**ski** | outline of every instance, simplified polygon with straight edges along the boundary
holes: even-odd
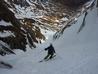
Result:
[[[47,60],[43,59],[38,62],[44,62],[45,61],[46,62],[53,59],[53,58],[57,56],[55,55],[50,59],[45,59]]]

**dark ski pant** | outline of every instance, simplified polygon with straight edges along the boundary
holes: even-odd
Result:
[[[52,54],[48,54],[44,59],[46,60],[47,59],[51,59],[53,56],[53,52]]]

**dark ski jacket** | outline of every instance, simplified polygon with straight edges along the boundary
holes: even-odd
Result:
[[[48,50],[48,54],[54,54],[55,53],[54,46],[53,48],[52,43],[49,47],[45,48],[45,51]]]

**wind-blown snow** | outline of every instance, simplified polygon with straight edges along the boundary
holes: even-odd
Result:
[[[33,50],[29,50],[25,53],[21,52],[17,52],[17,55],[11,55],[3,57],[0,56],[1,59],[6,61],[10,63],[14,66],[14,68],[9,70],[7,69],[0,69],[0,74],[98,74],[98,33],[97,35],[98,29],[98,19],[97,10],[96,8],[91,11],[88,12],[88,14],[86,18],[86,24],[85,26],[80,33],[77,33],[78,30],[82,22],[84,14],[79,17],[77,23],[73,25],[69,28],[67,28],[62,36],[57,40],[53,42],[54,48],[55,46],[56,54],[57,56],[52,60],[45,62],[39,63],[40,60],[43,59],[46,54],[46,51],[45,53],[44,48],[48,46],[51,41],[47,41],[47,42],[43,44],[38,46],[37,48]]]

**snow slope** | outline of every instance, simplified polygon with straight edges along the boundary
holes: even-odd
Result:
[[[95,7],[91,12],[89,9],[86,19],[86,24],[82,31],[81,32],[77,34],[77,32],[82,22],[84,14],[79,17],[77,23],[73,25],[69,28],[66,29],[64,33],[59,39],[59,40],[54,41],[53,44],[55,48],[57,56],[52,60],[45,62],[39,63],[40,60],[43,59],[46,54],[46,53],[43,49],[48,46],[51,41],[47,41],[47,42],[40,45],[34,50],[29,50],[25,53],[24,53],[20,51],[17,52],[17,55],[11,55],[3,57],[0,56],[0,60],[1,59],[10,63],[14,66],[14,68],[9,70],[8,69],[4,69],[0,68],[0,74],[98,74],[98,33],[97,35],[98,29],[98,17],[97,10]]]

